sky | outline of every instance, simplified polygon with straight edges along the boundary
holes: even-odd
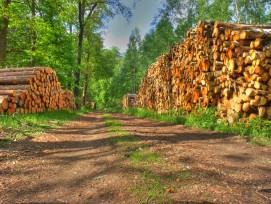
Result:
[[[150,30],[151,24],[155,15],[158,11],[158,8],[162,7],[162,0],[140,0],[136,5],[136,7],[132,10],[133,16],[130,23],[127,23],[127,20],[123,17],[119,15],[117,16],[109,22],[108,27],[105,31],[104,36],[104,44],[105,48],[110,48],[114,46],[119,48],[123,54],[126,50],[130,35],[132,31],[137,27],[139,30],[142,37]],[[125,0],[125,3],[130,2],[132,6],[133,0]]]

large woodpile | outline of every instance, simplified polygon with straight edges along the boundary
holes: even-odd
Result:
[[[136,102],[136,106],[154,109],[159,112],[164,112],[172,109],[176,110],[180,108],[187,111],[193,110],[200,106],[207,107],[212,105],[217,107],[218,110],[216,114],[230,122],[239,119],[261,117],[271,119],[271,24],[263,25],[233,24],[229,23],[200,21],[196,27],[190,30],[187,34],[187,38],[183,42],[173,46],[168,54],[161,56],[156,63],[151,65],[143,80],[137,95]]]
[[[0,113],[7,113],[11,114],[16,113],[32,113],[43,112],[49,110],[57,110],[63,108],[63,102],[61,86],[55,71],[50,68],[38,67],[33,67],[31,68],[20,68],[0,69]]]

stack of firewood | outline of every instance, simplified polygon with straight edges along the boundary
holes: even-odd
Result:
[[[175,45],[171,48],[170,53],[161,56],[155,64],[151,65],[142,82],[136,100],[136,106],[153,109],[159,112],[164,112],[173,109],[179,109],[190,111],[195,109],[200,106],[207,107],[212,105],[218,107],[217,115],[231,122],[237,119],[260,117],[271,118],[271,44],[271,25],[258,25],[236,24],[217,22],[210,22],[200,21],[197,26],[189,31],[184,42]]]
[[[63,109],[68,110],[75,110],[76,108],[74,95],[72,91],[67,90],[63,90],[62,93],[62,97]]]
[[[229,121],[233,121],[240,118],[244,119],[248,117],[252,119],[258,117],[271,118],[271,53],[270,45],[271,43],[271,25],[253,25],[227,24],[219,22],[214,23],[214,30],[213,35],[215,39],[216,43],[214,46],[218,47],[217,42],[221,41],[222,45],[219,49],[225,51],[220,53],[220,58],[215,59],[222,61],[224,65],[224,70],[222,66],[222,74],[218,78],[216,89],[220,91],[220,98],[217,115],[225,118]]]
[[[55,71],[50,68],[38,67],[31,68],[20,68],[0,69],[0,113],[7,113],[11,114],[16,113],[34,113],[43,112],[47,110],[57,110],[63,108],[63,99],[62,99],[60,82],[58,82],[58,78]]]
[[[123,109],[126,109],[130,107],[134,107],[135,100],[135,96],[137,95],[133,94],[126,94],[125,96],[124,94],[123,101]]]

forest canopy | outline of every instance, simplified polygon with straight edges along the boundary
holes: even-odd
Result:
[[[52,67],[56,71],[63,88],[73,90],[77,99],[77,103],[84,105],[86,101],[95,101],[100,108],[114,107],[120,105],[121,98],[127,93],[135,93],[146,70],[161,54],[166,53],[173,44],[182,41],[186,36],[186,32],[200,20],[206,20],[210,21],[217,20],[228,22],[260,24],[271,23],[271,4],[270,0],[179,0],[165,0],[161,1],[163,5],[155,17],[150,30],[145,36],[141,36],[139,28],[135,28],[132,32],[129,39],[128,48],[125,53],[120,53],[118,48],[105,49],[102,33],[108,22],[117,15],[121,15],[129,21],[132,17],[133,8],[127,7],[124,0],[105,1],[90,0],[0,0],[0,67],[17,67],[40,66]],[[132,0],[135,6],[138,0]]]

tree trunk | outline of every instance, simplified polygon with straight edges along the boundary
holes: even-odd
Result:
[[[132,68],[133,75],[132,80],[133,80],[132,85],[133,89],[132,87],[132,93],[135,94],[136,90],[136,67],[134,64]]]
[[[87,99],[87,95],[89,84],[89,74],[87,73],[85,73],[84,85],[83,94],[83,104],[85,107]],[[90,53],[88,52],[86,61],[89,62],[90,58]],[[92,40],[89,38],[88,38],[87,37],[88,41]]]
[[[85,107],[87,100],[87,94],[89,83],[88,84],[89,80],[89,74],[85,74],[85,79],[83,93],[83,104]]]
[[[31,3],[31,11],[32,29],[31,34],[32,32],[31,41],[31,53],[30,66],[33,67],[34,67],[36,63],[35,61],[35,57],[36,45],[37,37],[35,27],[36,10],[36,4],[35,0],[32,0]]]
[[[78,4],[78,8],[79,26],[78,44],[77,65],[79,65],[78,66],[74,73],[75,79],[75,84],[74,93],[75,97],[79,97],[80,94],[79,90],[80,82],[80,69],[82,57],[82,48],[83,44],[84,30],[84,19],[85,1],[83,0],[79,0]]]
[[[87,16],[85,18],[86,5],[86,1],[84,0],[78,0],[78,8],[79,26],[78,45],[77,66],[78,64],[77,71],[76,69],[74,73],[75,79],[75,84],[74,93],[75,97],[79,97],[80,95],[79,86],[80,88],[80,75],[81,75],[80,71],[81,67],[82,55],[83,49],[82,51],[83,45],[84,33],[85,23],[86,19],[89,19],[92,15],[98,3],[93,3],[91,4],[91,8]]]
[[[4,66],[6,61],[6,51],[7,43],[8,25],[9,21],[8,18],[4,12],[4,14],[0,20],[0,66]],[[2,4],[3,4],[4,11],[5,10],[6,10],[11,2],[11,0],[4,0]]]

